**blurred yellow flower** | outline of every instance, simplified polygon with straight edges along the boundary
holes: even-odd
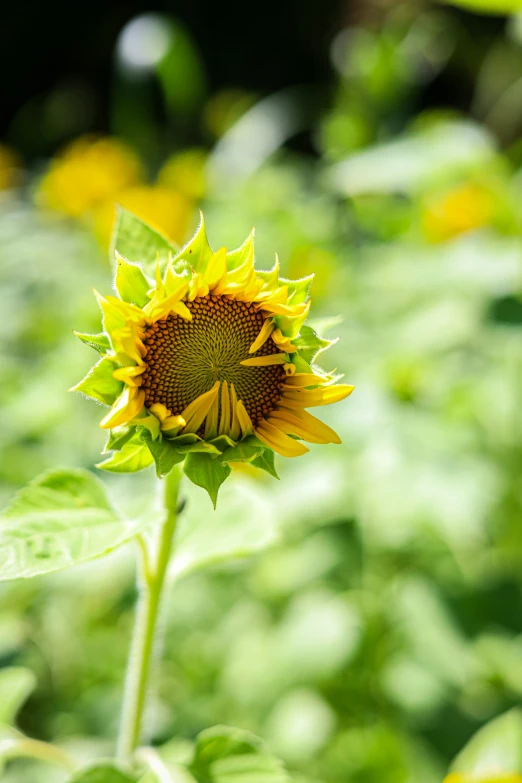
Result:
[[[479,185],[467,183],[456,187],[444,193],[428,200],[423,209],[421,220],[424,234],[430,242],[442,242],[464,233],[481,227],[490,223],[495,214],[495,206],[493,198],[490,192]]]
[[[193,203],[183,194],[164,187],[148,185],[140,185],[125,190],[118,194],[117,198],[112,198],[99,206],[95,213],[94,220],[94,231],[101,245],[108,249],[116,214],[116,203],[132,212],[160,232],[176,243],[181,244],[185,241],[190,227],[193,210]]]
[[[3,190],[12,187],[16,184],[21,167],[21,163],[16,153],[8,147],[0,143],[0,190]]]
[[[444,783],[522,783],[522,775],[515,773],[501,773],[486,773],[486,777],[475,773],[468,774],[464,773],[452,773],[444,779]]]
[[[205,150],[197,148],[192,148],[177,153],[170,157],[162,168],[158,176],[158,185],[172,189],[182,193],[194,201],[200,201],[206,192],[205,166],[207,155]]]
[[[71,144],[51,162],[50,168],[40,184],[39,199],[47,206],[71,217],[80,217],[104,202],[115,199],[122,190],[141,181],[143,174],[140,160],[133,150],[122,142],[109,138],[94,138],[89,136],[79,138]]]

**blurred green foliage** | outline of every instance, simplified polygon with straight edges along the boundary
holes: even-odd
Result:
[[[329,108],[304,121],[292,92],[253,105],[251,96],[238,96],[242,109],[208,152],[203,202],[210,240],[236,247],[252,224],[258,229],[257,257],[261,266],[270,266],[276,249],[286,276],[315,273],[315,315],[334,311],[342,317],[327,334],[343,338],[331,351],[332,364],[358,387],[352,398],[323,416],[342,436],[343,445],[317,449],[299,460],[277,461],[282,481],[238,470],[216,516],[191,493],[187,519],[204,518],[203,534],[220,539],[220,525],[244,524],[244,554],[271,540],[271,549],[243,563],[200,571],[190,566],[191,537],[167,601],[164,659],[155,672],[156,687],[146,722],[165,763],[176,763],[199,731],[221,722],[261,734],[299,783],[441,783],[452,761],[475,731],[522,700],[522,412],[522,225],[519,127],[515,121],[522,73],[520,18],[506,20],[504,37],[479,53],[469,41],[461,18],[447,5],[416,14],[401,2],[380,25],[343,30],[331,45],[337,93]],[[90,288],[108,291],[112,273],[88,226],[61,218],[32,204],[33,172],[24,190],[4,190],[0,204],[1,426],[0,492],[3,500],[42,470],[59,465],[92,468],[104,443],[95,405],[65,391],[91,364],[90,348],[78,345],[71,330],[96,331],[98,316]],[[32,581],[3,584],[0,595],[0,671],[11,675],[13,701],[0,705],[0,715],[18,706],[18,692],[28,696],[31,684],[22,666],[35,673],[37,686],[19,713],[19,725],[30,734],[77,752],[86,760],[112,752],[134,605],[133,552],[127,547],[102,561]],[[419,109],[420,98],[441,75],[452,78],[471,68],[475,94],[469,114]],[[133,478],[103,476],[123,511],[142,509],[155,481],[150,469]],[[169,113],[192,103],[168,76],[168,63],[181,56],[189,71],[198,55],[184,32],[182,53],[168,52],[159,73]],[[134,93],[127,82],[114,119],[139,116],[143,82]],[[305,157],[285,145],[309,121],[317,154]],[[204,104],[204,79],[197,63],[191,75],[204,118],[221,105],[216,96]],[[20,761],[8,766],[1,779],[13,783],[34,779],[35,767]],[[161,130],[146,113],[141,117],[154,127],[151,168],[165,149]],[[56,771],[38,766],[38,783],[60,783]],[[275,143],[265,147],[267,126]],[[264,534],[257,517],[268,520]]]

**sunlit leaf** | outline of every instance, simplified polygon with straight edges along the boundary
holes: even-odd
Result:
[[[102,484],[89,472],[81,470],[54,470],[40,476],[20,491],[9,506],[0,516],[0,580],[28,577],[59,570],[106,554],[135,536],[142,524],[121,519],[112,507]]]
[[[277,536],[273,510],[265,491],[257,488],[254,483],[237,480],[226,481],[220,491],[220,502],[213,512],[208,498],[199,488],[187,483],[182,491],[188,502],[180,520],[171,567],[172,575],[178,579],[187,574],[213,565],[230,562],[251,556],[274,544]]]
[[[225,726],[216,726],[201,733],[197,739],[194,759],[189,768],[199,783],[290,783],[290,778],[282,762],[266,750],[261,740],[249,732]]]
[[[20,709],[36,686],[36,678],[33,672],[29,669],[21,667],[8,667],[0,670],[0,724],[13,724],[17,714]]]

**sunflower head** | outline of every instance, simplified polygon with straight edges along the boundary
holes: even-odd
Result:
[[[110,407],[100,426],[110,431],[106,451],[115,452],[99,467],[116,472],[137,471],[155,462],[158,476],[166,475],[176,463],[184,462],[184,471],[191,480],[207,489],[215,504],[218,488],[230,473],[230,462],[248,462],[275,475],[273,452],[292,458],[309,451],[302,441],[324,444],[341,442],[334,431],[305,409],[338,401],[349,395],[354,387],[337,383],[337,379],[314,364],[317,354],[333,342],[321,338],[305,323],[310,307],[309,290],[312,277],[294,281],[279,278],[278,258],[270,271],[258,271],[254,265],[254,233],[234,251],[210,249],[202,219],[195,236],[178,252],[165,252],[165,240],[161,238],[154,279],[146,274],[150,269],[116,252],[115,296],[97,296],[102,313],[103,332],[97,335],[77,335],[101,354],[100,360],[74,389]],[[154,232],[134,217],[133,233],[143,231],[149,249]]]

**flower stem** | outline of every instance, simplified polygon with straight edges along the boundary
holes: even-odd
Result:
[[[148,678],[155,639],[162,592],[172,547],[172,542],[177,520],[178,492],[181,473],[175,466],[171,472],[163,482],[165,518],[158,530],[156,545],[152,550],[142,541],[140,542],[141,564],[138,580],[139,595],[134,629],[124,691],[123,705],[119,732],[117,756],[120,763],[127,764],[140,739],[143,714],[146,700]]]

